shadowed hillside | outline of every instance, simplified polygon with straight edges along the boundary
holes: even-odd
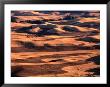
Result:
[[[100,12],[98,11],[12,11],[11,14],[11,76],[14,77],[95,77],[100,76]]]

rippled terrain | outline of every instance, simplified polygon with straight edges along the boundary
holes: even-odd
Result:
[[[100,76],[100,12],[98,11],[12,11],[11,14],[11,76],[14,77],[95,77]]]

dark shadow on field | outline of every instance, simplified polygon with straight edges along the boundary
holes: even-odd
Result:
[[[18,33],[22,33],[33,34],[37,34],[33,32],[30,32],[30,30],[38,26],[30,26],[28,27],[24,27],[11,30],[14,31]]]
[[[57,54],[49,55],[39,56],[39,58],[61,58],[73,56],[83,55],[87,55],[91,53],[72,53],[70,54]]]
[[[20,47],[12,47],[11,50],[12,53],[28,52],[38,52],[36,51],[45,52],[54,52],[67,51],[80,50],[87,50],[100,49],[98,48],[93,46],[89,47],[91,46],[76,45],[66,46],[62,44],[58,46],[52,46],[48,44],[44,44],[44,46],[38,46],[31,42],[26,42],[18,41],[18,45],[22,46]]]
[[[37,57],[30,57],[26,59],[20,59],[12,60],[13,63],[46,63],[39,58]]]
[[[83,27],[94,28],[100,29],[100,23],[92,22],[86,22],[82,23],[74,24],[77,26]]]
[[[61,69],[66,66],[73,66],[77,65],[86,64],[90,62],[88,61],[89,62],[82,60],[75,62],[67,62],[60,64],[51,64],[37,65],[25,65],[21,66],[23,67],[23,70],[21,71],[16,73],[15,75],[22,77],[23,76],[32,76],[43,75],[50,74],[48,75],[62,74],[68,72]],[[55,61],[51,61],[49,62],[53,62]],[[13,74],[12,76],[14,77]],[[57,62],[56,60],[55,62]],[[13,70],[12,71],[13,73]]]
[[[40,36],[49,35],[59,35],[55,29],[54,28],[50,29],[44,28],[45,29],[39,28],[41,29],[37,32],[32,32],[31,30],[35,28],[40,27],[36,25],[31,25],[33,26],[19,28],[17,29],[15,29],[11,30],[17,33],[27,33],[29,36],[31,34],[32,36],[32,34],[36,36]],[[40,26],[42,26],[41,24]],[[48,26],[47,25],[47,27],[48,27]]]
[[[98,65],[100,65],[100,55],[96,56],[95,56],[88,59],[85,61],[91,61],[97,64]]]
[[[61,58],[59,59],[63,58],[62,59],[65,57],[73,56],[84,55],[88,55],[91,53],[73,53],[71,54],[57,54],[51,55],[47,55],[36,57],[30,57],[26,59],[20,59],[12,60],[12,62],[26,63],[43,63],[45,62],[40,59],[50,58],[54,58],[58,59]],[[98,65],[100,65],[100,56],[95,56],[93,57],[92,57],[86,60],[88,62],[93,62],[97,64]],[[54,60],[56,59],[52,59]]]
[[[91,69],[90,69],[85,72],[93,72],[93,74],[91,75],[87,75],[89,76],[100,75],[100,67],[95,68]]]
[[[20,77],[15,73],[19,73],[19,72],[23,71],[23,67],[21,66],[12,66],[11,69],[11,77]]]
[[[99,64],[100,58],[100,56],[96,56],[94,57],[93,57],[89,59],[85,60],[81,60],[73,62],[66,62],[58,64],[50,64],[36,65],[24,65],[21,67],[22,66],[17,66],[13,67],[12,65],[12,69],[11,72],[12,70],[11,76],[14,77],[20,77],[24,76],[22,77],[29,76],[34,76],[35,74],[35,76],[39,75],[37,76],[42,75],[47,75],[45,74],[53,75],[66,73],[68,72],[61,69],[64,67],[69,66],[73,66],[78,65],[85,64],[93,62],[97,64]],[[96,68],[92,68],[94,69],[87,70],[87,72],[93,72],[93,74],[91,75],[88,74],[88,76],[100,75],[100,67]],[[19,60],[15,60],[15,62],[27,63],[35,63],[35,62],[32,62],[37,60],[33,58],[33,59],[33,61],[32,61],[29,60],[31,60],[32,58],[29,58],[30,59]],[[53,59],[53,60],[47,62],[54,62],[65,61],[62,59],[56,59],[58,60]],[[29,61],[31,62],[26,62]],[[40,61],[39,63],[41,63]]]
[[[37,47],[34,43],[30,42],[17,41],[18,45],[20,45],[24,47],[25,48],[31,49],[35,49]]]
[[[76,39],[80,41],[92,42],[99,43],[100,41],[100,39],[98,39],[90,37],[86,37],[82,38]]]
[[[46,22],[43,20],[28,20],[24,22],[27,22],[25,23],[37,24],[44,24]]]
[[[91,36],[95,35],[99,35],[100,31],[100,23],[94,22],[80,22],[80,19],[85,18],[89,18],[87,17],[94,18],[99,18],[99,16],[96,11],[96,13],[95,14],[91,14],[91,12],[87,11],[61,11],[58,13],[54,13],[54,15],[62,15],[62,17],[57,19],[56,17],[54,18],[44,19],[46,18],[38,19],[32,19],[30,18],[25,20],[21,18],[17,17],[18,16],[29,16],[29,15],[37,17],[39,15],[33,15],[33,13],[25,12],[21,13],[12,11],[12,13],[14,13],[11,17],[11,22],[15,23],[19,23],[23,24],[23,26],[19,25],[14,27],[12,27],[11,31],[13,36],[12,41],[14,41],[18,39],[24,40],[25,41],[16,41],[16,45],[18,45],[18,47],[13,47],[13,43],[11,48],[12,56],[14,52],[15,53],[16,53],[22,58],[18,58],[14,60],[13,61],[13,57],[11,61],[16,66],[11,66],[11,76],[14,77],[26,77],[31,76],[48,75],[56,76],[57,78],[57,74],[62,74],[69,73],[62,68],[64,68],[70,66],[75,66],[79,65],[84,66],[81,64],[86,64],[93,63],[93,65],[95,65],[99,66],[100,64],[100,55],[92,57],[91,58],[91,54],[92,56],[97,54],[97,48],[99,52],[100,46],[100,40],[95,38],[91,38]],[[60,44],[53,44],[56,46],[53,46],[46,42],[51,41],[57,39],[66,39],[64,38],[68,39],[69,38],[77,40],[85,43],[85,45],[81,43],[80,45],[74,45],[74,41],[72,45],[66,45],[61,42]],[[93,72],[93,74],[87,75],[91,77],[92,77],[96,75],[100,75],[100,67],[96,67],[98,68],[94,68],[86,70],[86,72]],[[54,54],[52,55],[47,53],[39,56],[34,57],[32,56],[35,56],[32,52],[38,53],[36,52],[53,52]],[[51,11],[38,11],[41,13],[48,14],[46,15],[50,14],[52,15]],[[50,35],[61,36],[63,37],[59,37],[49,38],[45,37]],[[65,53],[62,51],[72,51],[74,52],[72,53],[64,54],[60,54],[60,52],[63,53]],[[37,41],[39,41],[43,42],[44,45],[42,46],[37,45]],[[32,26],[25,27],[27,26],[23,27],[25,22]],[[85,42],[92,43],[96,44],[94,45],[89,45],[87,46]],[[64,58],[70,58],[71,62],[68,61]],[[37,37],[44,37],[43,39],[36,39]],[[84,53],[79,53],[81,52],[77,50],[84,50]],[[28,52],[32,53],[32,54],[27,54],[29,53],[23,54],[23,52]],[[19,37],[19,35],[24,35],[25,33],[25,35],[22,39],[22,37]],[[89,50],[93,50],[94,53],[87,51]],[[29,38],[29,36],[33,36],[35,39],[31,38]],[[85,55],[86,56],[90,56],[88,59],[86,59]],[[68,15],[63,15],[67,13],[71,13]],[[85,28],[84,31],[79,28],[81,27],[82,29]],[[26,41],[27,38],[30,39],[29,41]],[[63,32],[59,29],[60,27],[63,31]],[[81,59],[77,59],[81,57],[82,59],[80,60]],[[77,53],[76,53],[73,51],[77,51]],[[55,54],[54,52],[59,52]],[[25,39],[23,38],[25,37],[26,37]],[[85,57],[84,60],[83,57],[84,57]],[[73,27],[76,26],[78,27]],[[92,29],[93,27],[93,31]],[[17,36],[18,33],[18,37]]]

